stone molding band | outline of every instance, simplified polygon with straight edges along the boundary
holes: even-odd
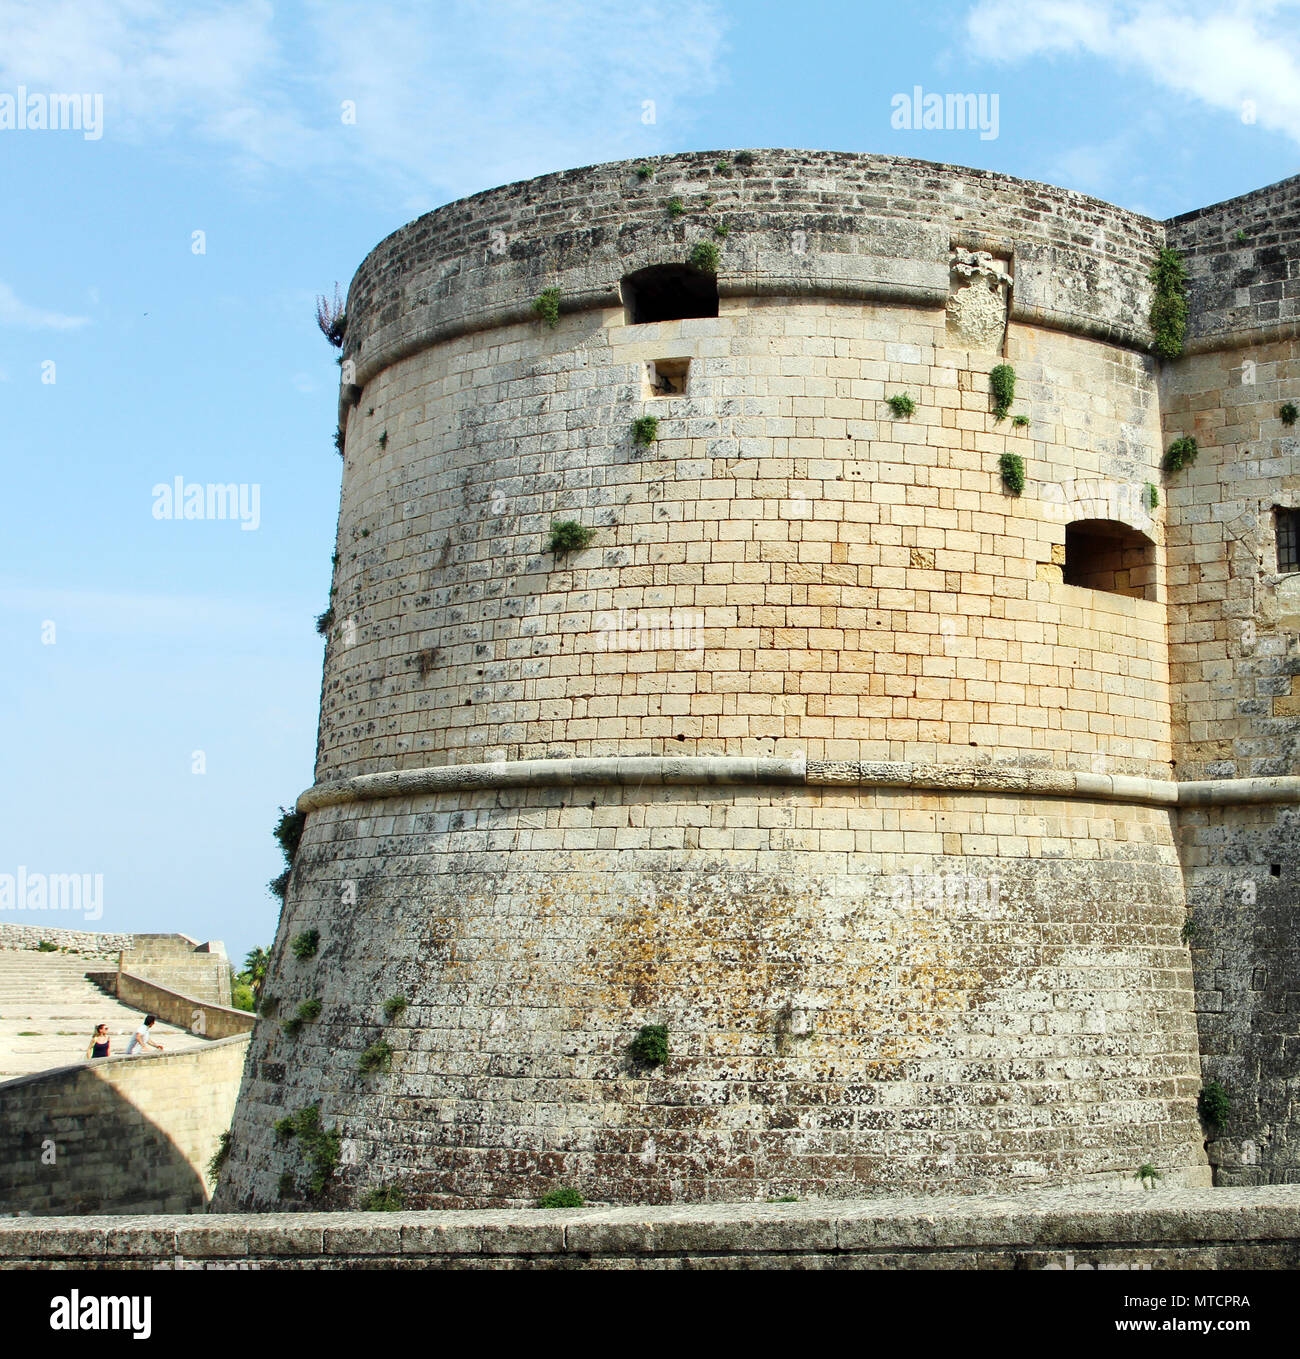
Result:
[[[340,400],[341,415],[358,402],[362,391],[380,373],[412,355],[470,333],[536,322],[531,299],[526,302],[482,307],[456,314],[434,313],[416,317],[401,337],[371,346],[355,357],[353,381],[342,386]],[[948,288],[879,278],[839,279],[828,276],[781,276],[742,272],[717,281],[721,298],[786,297],[793,301],[817,299],[942,309],[948,297]],[[1141,331],[1019,301],[1012,295],[1009,320],[1095,339],[1140,352],[1150,352],[1150,338]],[[566,314],[623,306],[619,287],[615,284],[567,292],[559,299],[559,311]],[[1228,342],[1218,338],[1211,348]]]
[[[1198,807],[1247,804],[1300,804],[1300,776],[1182,781],[1003,765],[930,765],[899,762],[807,761],[797,758],[726,756],[611,756],[493,762],[393,770],[314,785],[299,796],[296,806],[302,812],[354,802],[482,789],[528,788],[777,785],[804,787],[850,787],[1058,797],[1172,807]]]

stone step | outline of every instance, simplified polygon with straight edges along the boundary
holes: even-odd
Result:
[[[82,1061],[97,1023],[108,1024],[112,1055],[123,1055],[142,1012],[120,1003],[85,977],[85,971],[114,971],[116,964],[113,959],[0,949],[0,1081]],[[159,1021],[152,1031],[167,1052],[201,1046],[206,1040]]]

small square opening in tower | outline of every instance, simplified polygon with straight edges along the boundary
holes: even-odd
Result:
[[[664,359],[647,362],[645,366],[645,378],[648,397],[680,395],[685,393],[689,376],[690,360],[682,358],[676,359]]]
[[[1279,573],[1293,573],[1300,572],[1300,509],[1276,508],[1275,513],[1276,541],[1277,545],[1277,568]]]

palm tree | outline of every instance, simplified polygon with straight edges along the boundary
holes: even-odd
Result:
[[[269,964],[269,950],[258,946],[248,953],[244,961],[244,974],[252,987],[255,998],[260,998],[260,994],[267,972]]]

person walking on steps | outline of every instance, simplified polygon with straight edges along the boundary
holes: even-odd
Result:
[[[110,1041],[107,1024],[102,1023],[97,1025],[86,1053],[86,1060],[110,1056]]]
[[[142,1053],[149,1047],[153,1047],[159,1051],[163,1051],[162,1045],[154,1040],[152,1036],[152,1029],[156,1021],[156,1016],[148,1013],[133,1034],[127,1049],[127,1055],[136,1055],[137,1049]]]

